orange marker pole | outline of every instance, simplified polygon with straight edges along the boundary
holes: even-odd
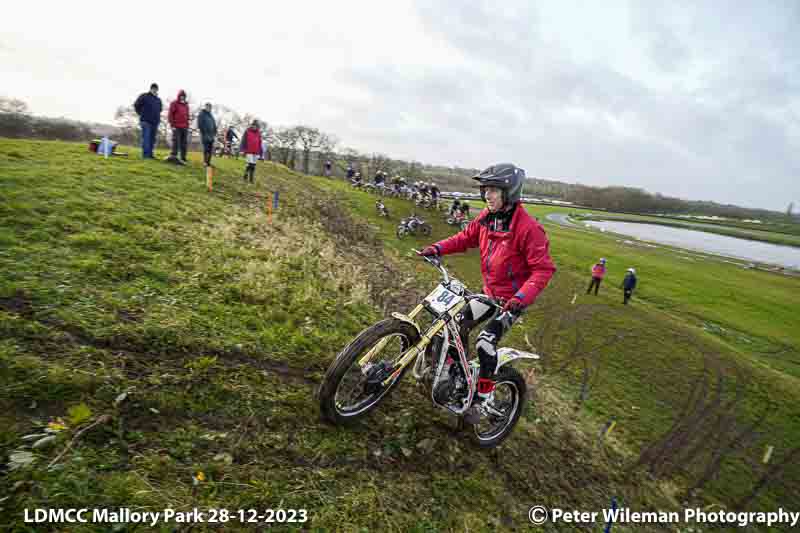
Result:
[[[268,221],[271,225],[272,221],[272,204],[269,200],[269,198],[267,198],[266,203],[267,203]]]
[[[210,167],[206,167],[207,186],[209,192],[212,192],[213,186],[213,168],[209,166]]]

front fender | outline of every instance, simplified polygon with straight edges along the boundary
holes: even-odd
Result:
[[[398,312],[394,312],[390,315],[397,319],[410,324],[415,328],[419,336],[421,336],[421,331],[419,327],[415,321],[409,316]]]
[[[498,371],[501,367],[510,363],[518,359],[528,359],[537,360],[541,358],[538,354],[527,352],[508,347],[504,347],[497,350],[497,356],[498,362],[496,371]]]

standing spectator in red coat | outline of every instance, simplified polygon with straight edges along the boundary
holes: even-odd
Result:
[[[592,279],[586,292],[589,295],[592,289],[593,287],[595,295],[599,294],[598,293],[599,287],[603,279],[606,272],[606,258],[601,258],[598,263],[594,264],[591,270]]]
[[[240,151],[245,154],[247,163],[243,179],[254,184],[254,174],[257,162],[262,152],[262,136],[259,128],[259,124],[257,120],[253,120],[249,128],[243,134],[241,140]]]
[[[190,113],[185,90],[179,90],[176,100],[171,103],[168,112],[168,120],[173,132],[173,139],[171,153],[169,159],[175,161],[178,154],[180,154],[180,158],[178,161],[182,164],[186,164],[187,144],[188,130]]]

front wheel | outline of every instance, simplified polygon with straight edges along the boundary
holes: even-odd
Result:
[[[412,346],[419,342],[419,331],[410,323],[392,318],[377,323],[362,332],[338,355],[327,371],[320,388],[319,398],[322,417],[339,426],[353,423],[373,410],[399,382],[410,364],[399,374],[395,375],[401,355]],[[385,387],[382,383],[391,377],[392,379]]]
[[[473,441],[482,448],[493,448],[499,445],[510,435],[518,421],[526,404],[527,392],[525,380],[515,368],[508,366],[500,369],[499,373],[495,376],[496,384],[493,396],[484,406],[485,412],[479,423],[473,426]]]
[[[401,239],[405,237],[406,233],[407,233],[405,228],[401,227],[398,227],[396,231],[397,237]]]

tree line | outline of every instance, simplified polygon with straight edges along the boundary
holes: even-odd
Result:
[[[92,135],[92,127],[88,124],[63,118],[55,118],[34,116],[25,102],[19,99],[0,97],[0,136],[12,138],[28,138],[51,139],[70,141],[85,140]]]

